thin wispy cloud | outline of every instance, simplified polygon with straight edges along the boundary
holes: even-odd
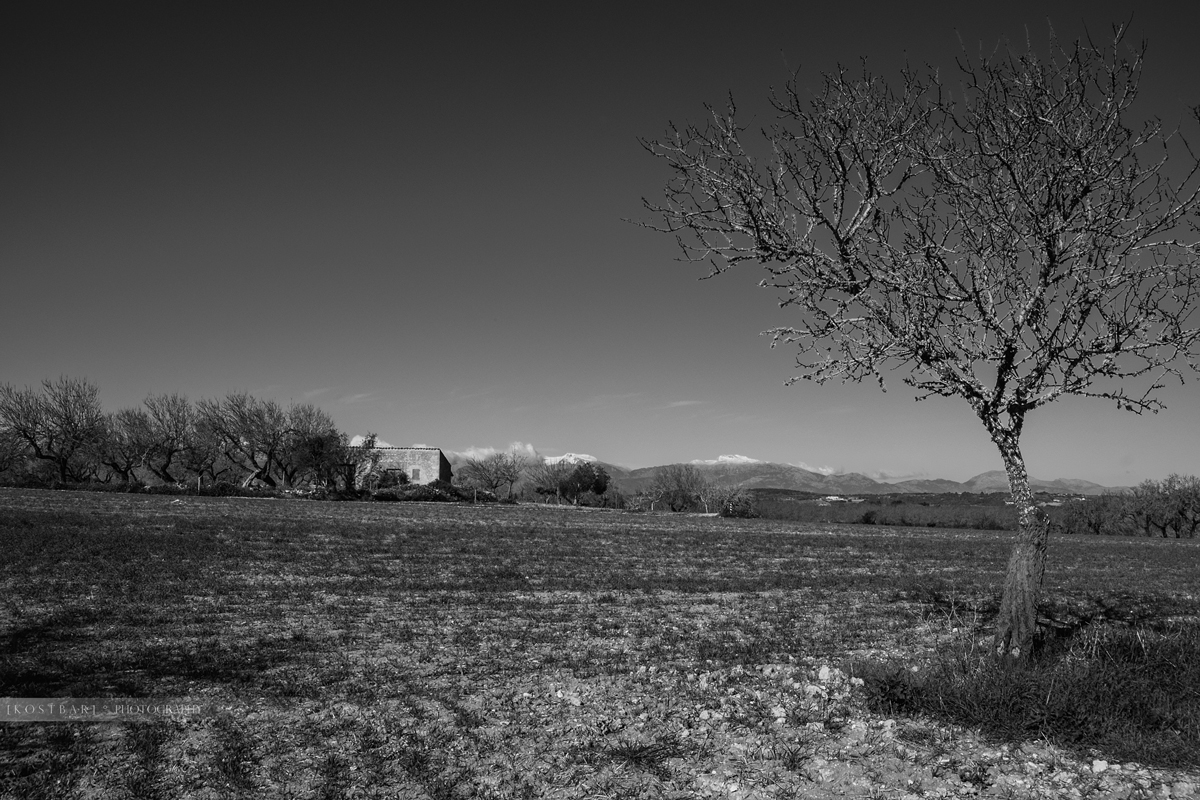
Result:
[[[346,395],[338,399],[338,402],[349,404],[354,404],[363,402],[374,399],[377,396],[375,392],[368,392],[366,393],[359,393]]]
[[[691,400],[681,400],[668,403],[664,408],[676,408],[703,405],[707,401]]]
[[[323,388],[309,390],[302,393],[302,397],[306,400],[310,400],[326,393],[333,391],[333,387],[325,387]]]

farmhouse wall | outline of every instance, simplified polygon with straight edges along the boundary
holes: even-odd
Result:
[[[374,450],[380,454],[379,470],[403,469],[413,484],[427,484],[437,480],[450,481],[452,476],[451,466],[441,450],[437,448],[415,447],[379,447]]]

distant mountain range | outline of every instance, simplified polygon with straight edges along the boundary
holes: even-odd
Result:
[[[1007,475],[1001,470],[985,472],[964,482],[941,479],[910,480],[893,483],[879,482],[859,473],[823,474],[791,465],[757,461],[743,457],[723,457],[711,462],[692,462],[708,479],[719,485],[730,487],[787,489],[828,495],[914,493],[988,493],[1009,491]],[[573,459],[595,461],[606,468],[616,487],[625,492],[635,492],[649,487],[663,466],[641,468],[629,470],[588,457],[577,456]],[[1032,490],[1063,494],[1100,494],[1109,488],[1091,482],[1075,479],[1058,479],[1050,481],[1031,478],[1030,482]]]

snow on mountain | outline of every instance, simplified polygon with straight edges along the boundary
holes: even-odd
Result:
[[[761,460],[748,457],[741,455],[731,454],[733,455],[720,455],[717,459],[703,460],[694,460],[689,463],[694,464],[702,464],[706,465],[721,464],[755,464],[766,463]]]
[[[598,462],[599,459],[593,456],[584,454],[567,453],[561,456],[545,457],[544,460],[546,464],[554,464],[564,462],[576,464],[583,462]]]

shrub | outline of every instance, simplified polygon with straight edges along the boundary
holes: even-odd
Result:
[[[154,495],[174,495],[195,494],[194,484],[191,486],[184,484],[160,484],[143,486],[141,492]]]
[[[901,664],[889,662],[864,662],[851,666],[850,673],[863,681],[863,691],[868,706],[873,710],[889,715],[912,713],[920,710],[925,693],[924,683],[917,674]]]
[[[723,517],[734,518],[757,518],[759,515],[753,497],[747,492],[739,489],[721,503],[719,514]]]
[[[961,495],[953,494],[895,497],[877,495],[855,498],[854,502],[828,502],[813,494],[781,490],[755,489],[750,491],[759,515],[768,519],[780,519],[801,522],[868,524],[889,526],[955,528],[989,530],[1016,530],[1016,514],[1013,507],[1004,505],[1000,495]]]
[[[389,469],[381,472],[377,479],[376,485],[375,489],[390,489],[403,486],[409,484],[409,478],[407,474],[404,470],[394,469]]]
[[[54,481],[49,487],[56,490],[71,491],[81,491],[105,493],[127,493],[143,491],[144,485],[139,481],[122,482],[118,481],[104,482],[95,480],[79,483]]]
[[[399,499],[407,501],[444,502],[453,502],[470,498],[462,494],[459,489],[446,481],[438,480],[428,484],[405,487],[398,492]]]
[[[512,498],[501,498],[494,493],[485,489],[476,488],[472,486],[453,486],[452,491],[448,493],[453,495],[455,499],[463,500],[467,502],[490,503],[497,502],[512,503],[516,504],[516,500]]]

